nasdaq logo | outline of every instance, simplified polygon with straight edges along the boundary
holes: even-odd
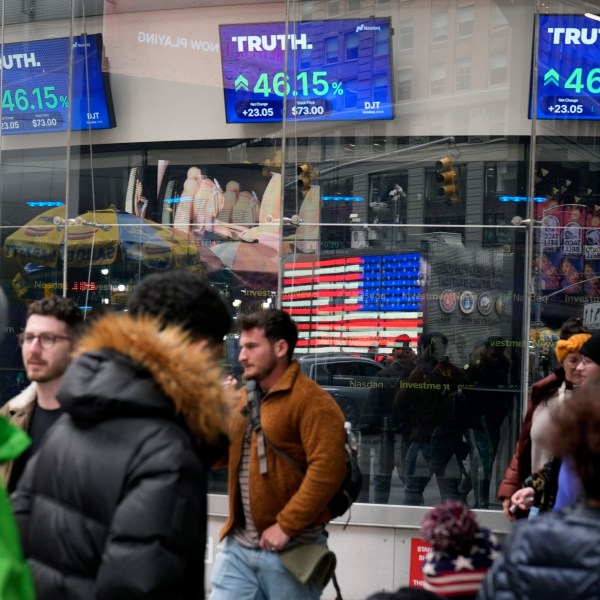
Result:
[[[367,25],[363,23],[363,24],[358,25],[355,32],[357,33],[363,31],[379,31],[381,30],[381,26],[377,25]]]

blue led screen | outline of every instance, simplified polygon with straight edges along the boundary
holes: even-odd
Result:
[[[600,22],[581,14],[579,15],[540,15],[539,23],[537,98],[535,103],[536,119],[578,119],[591,120],[600,119]],[[534,107],[532,101],[530,111],[530,118]]]
[[[2,84],[1,123],[2,135],[67,131],[69,124],[69,110],[71,114],[70,130],[104,129],[114,127],[115,121],[107,74],[102,72],[102,40],[100,34],[67,38],[53,38],[42,40],[4,44],[1,60],[2,74]],[[72,49],[72,84],[69,90],[70,55]]]
[[[300,121],[365,120],[393,119],[390,43],[390,19],[342,20],[290,23],[286,34],[285,23],[220,25],[220,40],[226,117],[227,123],[278,122],[284,117]]]

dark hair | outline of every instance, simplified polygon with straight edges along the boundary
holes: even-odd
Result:
[[[568,339],[573,335],[583,333],[592,333],[583,325],[583,321],[581,317],[570,317],[561,326],[559,334],[559,338],[564,340]]]
[[[265,333],[265,337],[272,343],[282,339],[286,341],[288,345],[287,358],[291,360],[298,338],[298,330],[296,325],[287,312],[279,309],[266,309],[266,310],[240,316],[238,319],[238,327],[240,331],[246,331],[256,328],[263,329]]]
[[[60,296],[54,295],[37,300],[29,304],[27,311],[27,318],[33,315],[50,316],[66,323],[69,334],[76,337],[81,332],[84,322],[82,313],[74,300]]]
[[[230,331],[232,319],[229,312],[219,293],[213,288],[208,280],[200,273],[180,270],[169,270],[148,275],[142,279],[128,299],[127,306],[131,315],[136,316],[147,315],[159,318],[163,325],[178,325],[196,339],[207,339],[214,343],[222,343],[224,336]]]
[[[435,600],[441,597],[427,590],[419,588],[403,587],[394,592],[380,592],[370,595],[366,600]]]
[[[568,403],[568,409],[554,413],[551,423],[551,434],[548,439],[552,451],[557,455],[563,457],[568,457],[573,461],[575,470],[580,480],[587,497],[596,500],[600,500],[600,402],[598,398],[600,394],[600,375],[591,379],[576,391]]]
[[[444,346],[445,349],[448,345],[448,339],[443,333],[439,332],[432,332],[427,334],[423,334],[418,341],[418,346],[422,353],[430,347],[430,353],[432,354],[438,351],[440,346]]]

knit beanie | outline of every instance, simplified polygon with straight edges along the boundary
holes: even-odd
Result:
[[[424,588],[444,598],[475,598],[486,573],[499,553],[500,548],[495,537],[489,530],[479,527],[473,514],[466,505],[458,501],[448,501],[437,506],[422,520],[421,533],[431,547],[422,568],[424,579]]]
[[[583,345],[578,352],[583,355],[589,358],[596,363],[600,365],[600,331],[592,335]]]
[[[557,343],[555,350],[555,354],[559,362],[562,363],[562,362],[569,352],[579,352],[584,344],[592,335],[588,333],[581,333],[579,334],[575,334],[567,339],[560,339]]]

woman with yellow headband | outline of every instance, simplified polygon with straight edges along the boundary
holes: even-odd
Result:
[[[555,352],[559,365],[555,371],[533,385],[526,413],[515,452],[498,491],[498,498],[502,501],[503,513],[512,521],[520,514],[512,509],[512,496],[519,490],[523,489],[526,478],[539,471],[551,461],[552,457],[545,444],[545,435],[548,428],[551,411],[560,406],[572,395],[573,389],[580,384],[580,376],[576,370],[580,358],[579,351],[590,335],[583,326],[580,319],[572,318],[563,324]],[[544,509],[551,508],[554,498],[554,493],[547,493]],[[556,463],[552,468],[554,481],[558,476],[558,466]],[[524,498],[530,496],[525,492],[521,492]]]

